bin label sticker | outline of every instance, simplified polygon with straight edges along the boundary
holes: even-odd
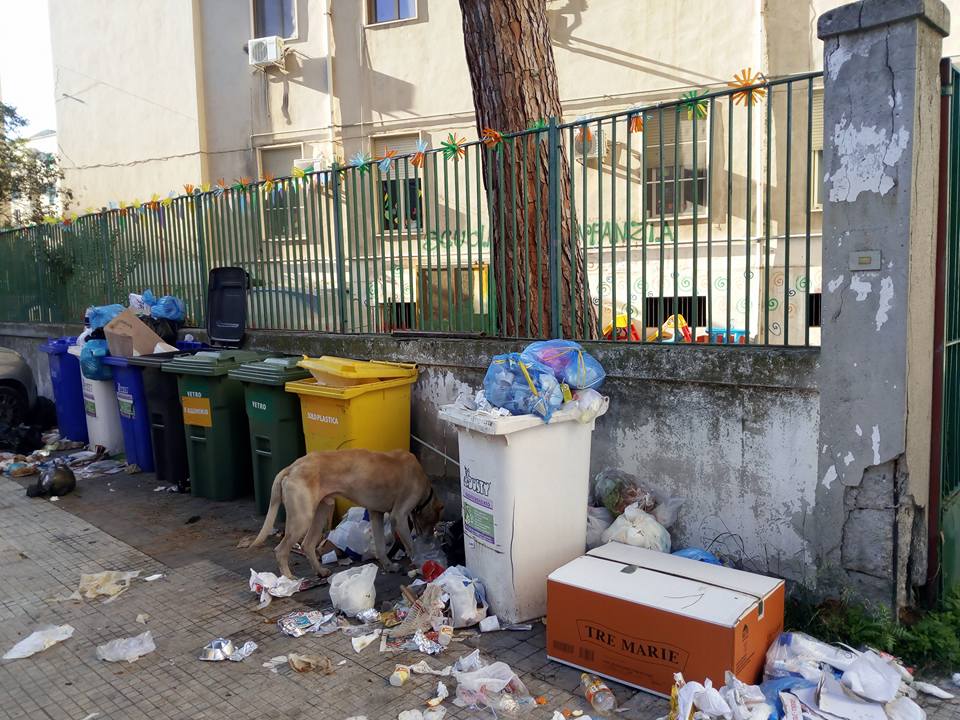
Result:
[[[254,400],[250,400],[250,409],[258,411],[267,411],[268,407],[267,403],[260,401]]]
[[[84,407],[86,415],[95,418],[97,417],[95,400],[92,388],[88,388],[86,384],[84,384],[83,393]]]
[[[468,467],[464,466],[461,489],[463,510],[464,529],[466,533],[483,542],[495,545],[495,522],[490,494],[492,483],[472,476]]]
[[[181,400],[183,411],[183,418],[184,424],[188,425],[206,427],[212,427],[212,420],[210,398],[182,396]]]
[[[136,418],[133,395],[128,392],[124,392],[122,387],[118,387],[117,397],[120,415],[126,418],[132,419]]]
[[[308,421],[319,423],[337,425],[339,424],[339,420],[336,416],[322,415],[318,413],[309,411],[306,414]]]

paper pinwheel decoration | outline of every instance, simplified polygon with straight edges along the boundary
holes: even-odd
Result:
[[[762,73],[753,73],[752,69],[748,67],[735,74],[733,80],[727,83],[730,88],[747,88],[760,82],[764,79]],[[766,93],[765,88],[754,88],[741,90],[733,94],[733,99],[736,104],[755,104],[763,99]]]
[[[115,210],[119,209],[119,204],[115,201],[109,201],[108,204],[108,210]]]
[[[578,144],[582,146],[591,143],[593,139],[593,133],[588,123],[589,119],[587,116],[581,116],[576,118],[576,122],[584,124],[578,125],[575,134],[575,139]]]
[[[699,120],[707,118],[707,101],[700,99],[702,95],[706,95],[708,91],[691,90],[681,95],[681,99],[684,101],[681,107],[685,109],[687,114],[687,120],[692,119],[694,112]]]
[[[43,223],[51,225],[58,223],[58,219],[54,216],[45,215],[42,219]]]
[[[644,123],[643,114],[639,107],[634,108],[635,114],[628,115],[629,132],[634,133],[643,132],[644,128]]]
[[[125,201],[120,201],[119,206],[119,214],[121,217],[127,215],[128,211],[128,207]]]
[[[443,154],[445,160],[453,159],[457,160],[465,155],[464,143],[466,142],[465,138],[460,137],[451,132],[448,136],[447,140],[442,142]]]
[[[372,158],[369,154],[358,151],[351,158],[350,165],[358,170],[362,174],[369,170],[369,165],[372,161]]]
[[[422,167],[425,159],[425,155],[428,145],[425,140],[417,140],[417,149],[411,161],[411,165],[418,168]]]
[[[132,203],[132,206],[135,212],[140,212],[141,210],[142,205],[141,201],[137,198],[136,197]]]
[[[184,184],[183,187],[186,195],[192,195],[194,191],[194,185],[190,184]]]
[[[224,192],[227,188],[224,177],[218,178],[218,181],[213,189],[213,193],[215,197],[220,197]]]
[[[242,191],[246,190],[247,186],[251,183],[251,178],[243,176],[235,180],[233,187],[233,189]]]
[[[397,156],[397,151],[393,149],[387,149],[379,160],[378,165],[381,172],[385,174],[390,172],[392,161]]]
[[[298,166],[293,166],[292,171],[291,169],[291,174],[293,178],[301,179],[305,177],[306,171]]]
[[[487,127],[482,130],[482,139],[485,146],[492,149],[499,149],[502,145],[504,138],[500,132],[492,128]]]
[[[200,192],[205,193],[206,193],[210,192],[211,188],[211,187],[210,183],[203,183],[200,187]]]
[[[263,181],[263,189],[266,194],[271,194],[274,189],[275,184],[274,181],[274,176],[270,173],[265,173],[262,179]]]
[[[170,191],[166,197],[160,201],[161,206],[166,208],[171,206],[177,194],[173,191]]]
[[[160,199],[158,194],[154,193],[151,197],[150,201],[145,204],[147,208],[156,211],[160,206]]]

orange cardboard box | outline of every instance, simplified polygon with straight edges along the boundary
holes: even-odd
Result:
[[[668,696],[674,683],[673,674],[680,671],[688,679],[700,682],[709,677],[717,687],[724,685],[724,672],[731,669],[744,682],[755,683],[760,679],[767,649],[784,627],[784,582],[776,579],[613,542],[593,550],[552,572],[548,578],[547,619],[547,657],[659,695]]]

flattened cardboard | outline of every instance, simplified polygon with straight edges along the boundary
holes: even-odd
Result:
[[[717,687],[724,684],[724,671],[731,670],[744,682],[755,683],[761,674],[767,648],[783,629],[784,581],[611,542],[576,559],[552,573],[548,578],[547,657],[667,697],[676,671],[699,680],[710,678]]]
[[[129,309],[125,309],[104,327],[104,331],[108,346],[111,355],[119,357],[131,357],[177,349],[165,344],[161,338]],[[157,350],[158,344],[162,349]]]

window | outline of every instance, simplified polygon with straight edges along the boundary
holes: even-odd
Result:
[[[646,323],[648,327],[660,327],[670,316],[674,315],[674,297],[671,295],[662,297],[645,297]],[[692,326],[694,321],[693,296],[678,296],[676,300],[678,313],[683,316],[687,323]],[[698,296],[696,320],[699,326],[706,326],[707,316],[707,298],[703,296]],[[661,318],[661,307],[663,313]]]
[[[393,231],[416,230],[421,227],[422,217],[422,178],[414,178],[415,168],[409,165],[409,161],[401,157],[392,163],[390,173],[377,175],[380,183],[380,232],[387,233]],[[395,150],[398,156],[402,156],[415,153],[419,135],[374,138],[374,158],[381,158],[388,149]]]
[[[674,109],[664,109],[662,117],[662,134],[660,127],[660,113],[650,113],[645,117],[644,142],[646,177],[647,209],[648,216],[692,215],[695,199],[699,213],[705,214],[707,205],[707,136],[709,120],[697,117],[695,139],[693,120],[686,117],[686,112],[682,110],[678,117]],[[697,157],[696,170],[693,161],[695,145]]]
[[[269,195],[264,197],[263,225],[266,238],[280,240],[293,237],[298,234],[300,199],[295,196],[295,185],[277,185]],[[297,144],[259,149],[261,177],[271,174],[274,178],[287,177],[291,175],[294,160],[302,157],[303,149],[301,144]]]
[[[823,94],[821,90],[815,92],[812,99],[811,122],[810,130],[811,134],[811,209],[817,211],[822,210],[822,203],[824,195],[824,180],[822,167],[823,155]]]
[[[806,308],[806,314],[807,326],[813,328],[817,328],[821,327],[821,310],[822,306],[821,302],[822,298],[822,293],[810,293],[807,295]]]
[[[413,19],[417,16],[416,0],[368,0],[369,23],[374,24]]]
[[[296,37],[296,17],[295,6],[296,0],[253,0],[254,37],[278,36],[285,39],[291,39]]]

